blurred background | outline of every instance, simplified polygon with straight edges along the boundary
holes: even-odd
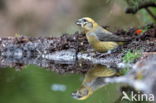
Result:
[[[13,36],[17,33],[24,35],[37,36],[50,36],[54,35],[55,36],[61,35],[63,33],[69,33],[71,34],[78,30],[77,26],[74,23],[77,19],[83,17],[87,16],[93,18],[102,25],[106,25],[111,26],[112,30],[116,30],[118,28],[127,28],[133,26],[143,25],[144,23],[142,19],[141,20],[142,15],[139,13],[136,15],[129,15],[124,13],[125,9],[127,6],[125,0],[92,0],[90,3],[90,0],[0,0],[0,36]]]
[[[122,28],[127,29],[133,26],[138,27],[147,23],[147,21],[150,22],[151,18],[142,18],[147,15],[145,11],[142,10],[135,15],[125,14],[125,8],[128,6],[124,0],[0,0],[0,36],[3,37],[10,36],[14,36],[18,33],[19,34],[31,36],[57,36],[67,33],[72,34],[80,29],[73,23],[79,18],[87,16],[92,18],[96,20],[99,24],[104,25],[108,25],[112,31]],[[0,103],[46,103],[113,103],[119,96],[119,85],[112,84],[105,87],[96,92],[92,97],[84,101],[79,101],[75,100],[71,97],[71,93],[77,89],[80,85],[84,77],[80,75],[70,74],[60,75],[56,73],[43,69],[33,65],[25,67],[22,71],[18,71],[13,68],[6,68],[4,69],[0,68]]]

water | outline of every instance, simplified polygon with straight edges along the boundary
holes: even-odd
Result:
[[[19,71],[16,71],[16,69],[10,68],[0,69],[0,96],[0,103],[35,103],[33,102],[42,103],[87,103],[85,102],[94,103],[113,103],[119,96],[119,85],[111,84],[107,85],[104,87],[96,91],[92,96],[87,99],[83,101],[79,101],[72,98],[71,93],[80,87],[84,77],[83,75],[75,74],[67,74],[61,75],[33,65],[30,65]],[[57,85],[59,88],[58,87],[56,91],[56,87]],[[52,90],[52,88],[55,88],[55,90]]]

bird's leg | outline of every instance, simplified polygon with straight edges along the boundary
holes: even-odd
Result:
[[[95,52],[94,58],[95,57],[99,57],[101,54],[102,56],[102,54],[96,51]]]
[[[102,54],[98,52],[93,49],[88,49],[90,50],[86,50],[90,53],[93,54],[93,57],[96,57],[101,55]]]
[[[98,57],[97,55],[98,58],[103,57],[112,53],[112,50],[109,50],[105,53],[100,54],[102,53],[98,53]]]
[[[97,52],[92,49],[87,49],[86,51],[82,51],[81,53],[86,54],[97,54],[94,52]]]
[[[88,49],[87,52],[91,52],[90,53],[92,52],[95,53],[95,50],[93,49]]]

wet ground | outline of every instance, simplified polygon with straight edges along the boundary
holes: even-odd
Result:
[[[95,57],[96,59],[96,53],[91,51],[93,50],[92,49],[87,40],[85,34],[76,32],[74,35],[65,34],[58,38],[54,37],[37,37],[35,38],[23,36],[15,37],[1,38],[0,43],[0,48],[1,46],[0,52],[1,56],[0,63],[0,67],[14,67],[19,69],[20,68],[24,67],[25,65],[32,64],[38,65],[38,66],[47,68],[60,73],[70,72],[71,73],[84,73],[90,69],[92,67],[93,63],[87,60],[82,60],[84,59],[76,60],[78,59],[77,55],[80,53],[85,53],[85,58],[91,57]],[[127,39],[131,40],[125,44],[126,45],[121,46],[116,49],[110,54],[99,57],[108,62],[109,67],[110,66],[115,66],[117,63],[122,62],[122,56],[124,56],[125,52],[126,51],[131,50],[131,51],[135,50],[139,50],[143,52],[155,52],[156,50],[156,25],[152,24],[150,24],[143,27],[137,28],[131,28],[127,30],[120,29],[115,32],[114,33]],[[70,62],[58,62],[54,60],[48,59],[43,58],[43,53],[44,55],[49,54],[47,55],[63,50],[69,50],[69,53],[60,54],[64,59],[67,58],[71,57]],[[63,55],[67,55],[66,54],[70,55],[67,57],[63,57]],[[55,54],[52,55],[54,55],[54,59],[56,58]],[[98,54],[99,56],[104,54]]]

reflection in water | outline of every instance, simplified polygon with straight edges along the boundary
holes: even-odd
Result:
[[[94,91],[95,91],[100,88],[106,85],[105,80],[106,77],[109,77],[110,78],[114,76],[117,76],[117,72],[114,70],[110,68],[105,67],[107,66],[99,65],[95,65],[94,67],[87,72],[83,81],[80,87],[77,91],[72,93],[73,98],[80,100],[82,100],[86,99],[94,93]]]
[[[9,47],[2,52],[1,51],[0,62],[0,67],[3,68],[9,67],[16,68],[19,72],[19,70],[23,69],[24,66],[32,64],[37,66],[42,67],[51,71],[53,71],[64,74],[67,73],[86,73],[88,70],[88,72],[86,75],[85,79],[77,93],[73,93],[73,97],[77,98],[78,99],[85,99],[91,95],[95,91],[99,88],[104,86],[105,84],[106,86],[105,80],[104,82],[105,77],[111,77],[115,75],[116,75],[116,73],[113,69],[109,69],[104,66],[98,65],[94,66],[94,65],[92,62],[88,61],[73,59],[70,61],[66,61],[60,62],[62,61],[55,61],[44,57],[50,57],[53,55],[52,57],[57,58],[55,53],[49,53],[49,55],[47,56],[44,55],[44,53],[40,55],[36,50],[37,49],[33,48],[30,53],[29,50],[21,49],[20,50],[16,51],[17,46],[9,46]],[[65,87],[59,84],[63,84],[65,83],[56,84],[54,83],[59,83],[56,81],[53,83],[50,83],[48,87],[46,85],[44,89],[46,88],[50,88],[52,91],[50,92],[61,91],[65,94],[65,92],[71,94],[72,90],[75,90],[73,81],[76,82],[75,80],[71,81],[70,79],[72,78],[70,78],[65,82],[70,82],[70,85],[72,85],[72,88],[68,88],[68,90],[71,89],[71,92],[66,90],[66,87]],[[63,59],[70,59],[64,56],[64,55],[71,54],[76,54],[75,51],[73,51],[67,52],[63,51],[61,56]],[[55,80],[58,78],[53,78],[49,79],[49,78],[45,80],[50,80],[47,82],[50,82]],[[37,77],[39,81],[43,77],[35,75],[35,73],[32,75]],[[36,95],[38,95],[43,94],[43,90],[41,91],[40,89],[40,94],[36,93]],[[50,96],[51,96],[58,97],[54,95],[55,93],[54,94],[50,94]],[[23,55],[21,57],[21,50],[22,50]],[[38,86],[38,83],[35,83],[36,87]],[[31,85],[30,84],[30,88],[34,87]],[[70,97],[70,95],[68,95],[68,100]],[[61,98],[58,98],[58,102],[60,99]],[[70,56],[73,58],[74,58],[74,56]],[[45,83],[43,82],[42,84],[44,85]],[[34,80],[34,77],[31,79]],[[23,88],[26,89],[27,89],[27,87]],[[67,84],[65,85],[69,87]],[[30,73],[26,75],[28,75],[31,73],[29,72]],[[33,82],[31,83],[34,85]],[[30,45],[29,45],[30,47],[32,46]],[[31,71],[34,69],[30,68],[32,69]],[[64,80],[62,79],[61,79],[62,81]],[[51,85],[54,84],[55,84],[56,85]],[[114,87],[110,88],[113,89],[113,88]],[[53,98],[52,98],[53,100],[55,99]],[[7,99],[3,100],[6,101],[6,100]],[[40,70],[35,70],[38,71]],[[23,73],[18,73],[21,74]],[[37,91],[39,90],[38,88]],[[27,91],[30,92],[32,91]],[[106,90],[105,93],[107,92]],[[56,92],[59,93],[61,92]]]
[[[34,57],[26,58],[28,57],[23,57],[19,59],[12,57],[8,57],[0,56],[0,69],[9,67],[14,68],[15,68],[17,72],[18,71],[22,70],[25,66],[30,65],[36,65],[45,69],[49,69],[48,70],[56,72],[61,74],[70,73],[84,73],[90,69],[88,68],[91,68],[93,64],[92,64],[88,61],[76,61],[78,62],[72,61],[67,62],[61,61],[55,61],[47,59],[40,57]]]
[[[41,100],[52,101],[55,103],[69,103],[69,101],[73,101],[70,103],[79,103],[79,101],[73,99],[71,96],[72,91],[76,89],[81,83],[80,82],[80,75],[75,75],[77,74],[71,75],[60,75],[56,73],[52,72],[48,72],[44,69],[38,69],[40,68],[32,65],[22,70],[19,72],[15,72],[15,70],[11,69],[1,69],[0,72],[1,79],[0,80],[0,91],[1,89],[0,98],[2,102],[3,103],[9,103],[7,98],[10,98],[13,102],[14,103],[21,103],[17,101],[22,101],[23,99],[23,95],[25,100],[25,98],[29,98],[33,97],[38,99],[35,100]],[[94,89],[88,97],[95,91],[106,84],[104,80],[102,80],[106,77],[111,77],[115,75],[117,75],[116,74],[115,70],[106,68],[105,66],[97,65],[85,64],[85,62],[82,62],[78,64],[53,64],[51,63],[53,62],[49,63],[52,67],[63,68],[60,70],[66,70],[70,71],[70,67],[76,69],[76,71],[80,71],[81,73],[85,73],[89,68],[89,70],[87,73],[82,87],[87,90],[87,89],[83,87],[87,86],[90,87],[88,86],[94,87],[90,89]],[[109,92],[113,93],[112,95],[117,97],[116,85],[109,85],[108,87],[107,85],[107,90],[103,89],[102,91],[97,91],[98,95],[99,96],[95,96],[92,98],[86,100],[90,103],[95,103],[93,102],[92,102],[95,98],[101,100],[105,99],[106,103],[112,103],[111,96],[110,98]],[[32,99],[28,99],[26,103],[30,103]],[[10,92],[14,95],[16,95],[14,97],[10,96]],[[45,103],[45,102],[40,102],[36,101],[36,102],[41,103]],[[16,102],[15,98],[19,98],[17,100]],[[88,69],[86,71],[85,67],[86,68]],[[18,92],[19,93],[21,94],[19,96]],[[86,102],[82,101],[82,103]],[[51,102],[47,102],[46,103],[50,103]],[[84,72],[83,71],[79,70],[84,70]],[[8,89],[3,89],[6,88]]]

